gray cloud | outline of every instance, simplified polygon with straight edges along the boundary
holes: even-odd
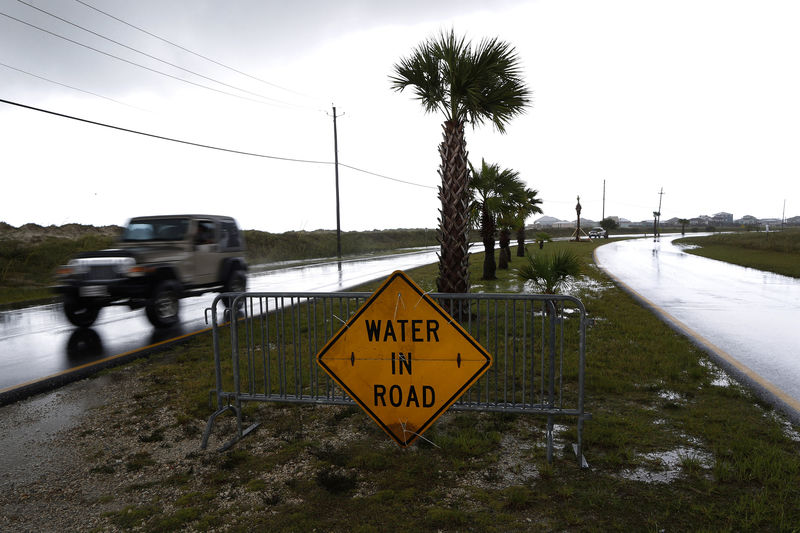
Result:
[[[412,0],[393,2],[357,0],[284,2],[248,0],[244,1],[192,0],[166,2],[162,0],[86,0],[92,5],[125,21],[208,57],[243,71],[262,70],[278,58],[282,63],[328,39],[354,31],[392,23],[405,24],[435,20],[487,7],[483,0]],[[2,16],[0,20],[0,62],[63,83],[114,97],[122,97],[130,91],[145,87],[157,91],[170,90],[180,83]],[[136,49],[209,76],[227,80],[237,78],[230,73],[93,10],[75,1],[25,0],[37,7]],[[6,0],[0,8],[1,12],[62,36],[136,63],[201,83],[207,82],[104,40],[15,1]],[[68,90],[0,66],[0,82],[10,94],[31,98]],[[273,80],[279,84],[291,85],[291,80]],[[499,6],[516,3],[508,0],[493,4]]]

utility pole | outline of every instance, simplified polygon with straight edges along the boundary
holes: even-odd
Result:
[[[337,117],[336,111],[336,107],[332,105],[333,118],[334,140],[334,153],[335,175],[336,201],[336,216],[337,238],[337,257],[339,261],[339,268],[341,271],[341,238],[340,215],[339,177],[338,152],[338,144],[337,125],[336,121]]]
[[[783,205],[783,209],[781,223],[781,229],[783,232],[785,221],[785,210],[786,200],[784,199]]]
[[[603,198],[602,209],[602,213],[601,222],[606,219],[605,218],[605,199],[606,185],[606,181],[604,178],[603,183],[603,193],[602,200]]]
[[[660,220],[661,212],[662,200],[664,192],[663,191],[663,187],[662,187],[659,193],[659,207],[657,213],[657,225],[656,230],[657,234],[660,238]]]

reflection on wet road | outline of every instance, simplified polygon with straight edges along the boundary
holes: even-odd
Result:
[[[660,243],[647,239],[625,240],[604,245],[595,251],[598,265],[670,318],[682,329],[689,332],[702,343],[708,344],[750,381],[764,388],[785,404],[800,412],[800,328],[797,323],[800,300],[800,280],[687,254],[671,242],[678,236],[662,237]]]
[[[206,295],[180,300],[182,324],[168,330],[154,330],[146,318],[143,309],[132,311],[126,307],[109,307],[102,310],[96,324],[91,329],[77,329],[67,322],[60,304],[51,304],[16,310],[0,311],[0,393],[7,389],[105,358],[135,350],[206,328],[204,309],[209,308],[216,294],[210,293]],[[340,269],[336,261],[311,265],[288,267],[252,274],[248,277],[248,290],[262,292],[288,292],[293,291],[330,292],[351,288],[360,284],[387,276],[394,270],[403,270],[437,262],[436,249],[430,248],[393,255],[342,261]]]

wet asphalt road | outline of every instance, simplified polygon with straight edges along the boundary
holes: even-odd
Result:
[[[0,311],[0,395],[24,385],[33,385],[45,378],[53,379],[68,371],[88,365],[207,328],[204,315],[216,295],[210,294],[180,300],[181,325],[167,330],[155,330],[147,320],[143,309],[135,310],[120,306],[104,308],[93,328],[76,329],[65,318],[60,304],[50,304],[16,310]],[[430,248],[391,255],[341,261],[341,270],[337,261],[293,266],[289,263],[271,266],[272,270],[251,274],[248,279],[248,290],[262,292],[293,292],[297,291],[332,292],[354,287],[360,284],[387,276],[395,270],[402,270],[436,262],[436,249]]]
[[[680,236],[662,236],[659,243],[650,238],[617,241],[600,247],[594,252],[597,264],[636,294],[665,318],[713,354],[724,367],[744,379],[782,407],[794,410],[794,419],[800,412],[800,285],[800,280],[691,255],[671,242]]]

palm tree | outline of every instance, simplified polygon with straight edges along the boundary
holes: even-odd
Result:
[[[510,204],[499,219],[500,235],[499,241],[500,249],[500,257],[497,268],[507,269],[511,259],[510,243],[512,230],[517,231],[518,246],[519,250],[519,234],[522,233],[522,245],[524,257],[524,224],[530,212],[542,212],[537,204],[542,202],[536,196],[539,192],[526,188],[521,181],[509,198]]]
[[[510,248],[511,234],[511,228],[517,225],[516,213],[511,205],[509,210],[503,213],[503,215],[499,220],[499,225],[500,229],[498,243],[500,248],[498,266],[499,269],[507,269],[511,258]]]
[[[482,280],[495,280],[496,267],[494,254],[495,234],[498,220],[503,220],[514,208],[514,198],[519,195],[519,190],[525,188],[517,172],[510,169],[501,170],[498,164],[488,164],[482,159],[481,169],[477,170],[470,162],[469,166],[471,173],[469,184],[472,201],[470,209],[472,226],[479,229],[484,246],[484,262]]]
[[[605,233],[605,238],[608,239],[611,231],[616,229],[619,227],[619,223],[614,219],[610,217],[603,219],[600,223],[600,225],[603,229]]]
[[[469,285],[468,273],[469,181],[464,125],[469,122],[474,127],[488,121],[501,133],[505,133],[505,126],[514,117],[522,113],[529,102],[529,91],[522,81],[518,56],[512,46],[497,39],[484,39],[473,49],[472,43],[460,38],[451,30],[423,42],[407,57],[394,66],[394,75],[390,77],[392,88],[398,92],[412,86],[415,98],[421,102],[426,112],[440,111],[444,116],[443,140],[439,148],[441,162],[439,171],[442,181],[439,191],[441,206],[439,222],[440,261],[437,288],[440,292],[457,293],[468,293]]]
[[[524,202],[518,206],[517,229],[517,257],[525,257],[525,249],[524,245],[525,239],[525,222],[527,218],[535,214],[539,214],[543,213],[542,209],[538,206],[543,202],[538,196],[538,190],[526,189],[526,197]]]
[[[546,242],[550,242],[551,238],[549,234],[545,232],[538,232],[535,237],[535,239],[538,245],[539,249],[543,249],[545,241]]]
[[[678,219],[678,221],[681,225],[681,231],[682,235],[685,235],[685,226],[690,223],[690,220],[686,219]]]

